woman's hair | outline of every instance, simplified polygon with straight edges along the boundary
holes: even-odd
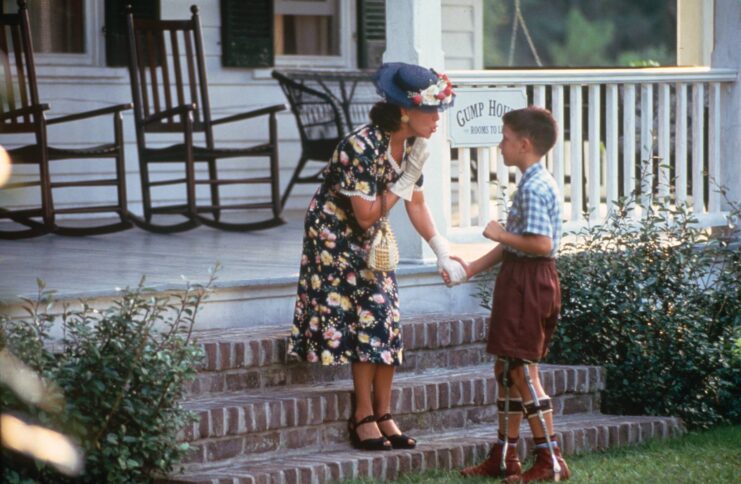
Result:
[[[556,122],[549,111],[545,109],[533,106],[506,112],[502,118],[505,125],[507,126],[519,136],[529,138],[538,154],[542,156],[548,152],[555,144],[557,133],[557,126]]]
[[[371,109],[369,115],[371,122],[385,131],[393,132],[399,130],[401,127],[401,110],[399,106],[382,101],[378,101]]]

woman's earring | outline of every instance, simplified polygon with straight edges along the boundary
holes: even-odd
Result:
[[[409,118],[408,115],[404,114],[402,114],[400,119],[402,123],[407,123],[409,122]]]

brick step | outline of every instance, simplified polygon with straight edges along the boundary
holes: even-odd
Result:
[[[188,395],[236,391],[277,386],[328,382],[350,379],[350,365],[331,367],[286,360],[286,344],[289,330],[287,326],[257,328],[239,328],[197,332],[196,336],[205,349],[206,357],[196,379],[187,389]],[[480,364],[492,360],[481,343],[485,341],[489,319],[481,314],[468,316],[435,315],[405,319],[402,324],[402,337],[405,346],[404,363],[398,368],[398,372],[416,372],[430,368],[449,368]]]
[[[203,464],[158,482],[163,483],[235,484],[240,483],[321,483],[364,477],[380,480],[393,480],[405,473],[436,469],[441,470],[460,469],[466,465],[484,460],[495,436],[495,425],[485,424],[462,429],[415,434],[420,442],[416,449],[379,452],[368,452],[353,450],[348,443],[338,448],[313,450],[269,459],[253,454],[222,462]],[[563,453],[567,455],[608,449],[614,447],[637,444],[653,438],[667,438],[679,435],[685,431],[682,421],[673,417],[613,416],[593,412],[557,417],[555,428]],[[522,437],[518,449],[522,459],[530,452],[533,444],[526,425],[522,426]]]
[[[192,443],[194,451],[187,462],[202,463],[232,458],[243,453],[278,453],[282,456],[297,449],[320,448],[344,443],[347,439],[346,422],[350,414],[351,380],[340,380],[324,384],[268,388],[257,391],[197,397],[184,402],[185,406],[201,415],[199,420],[183,432],[182,439]],[[392,410],[402,428],[409,431],[430,430],[447,430],[496,420],[496,383],[490,363],[462,368],[436,369],[416,374],[409,373],[396,376],[392,399]],[[600,407],[599,392],[604,389],[604,370],[598,367],[541,365],[540,378],[546,392],[551,395],[555,416],[597,411]]]

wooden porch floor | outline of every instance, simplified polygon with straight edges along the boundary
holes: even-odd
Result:
[[[183,276],[191,282],[205,282],[208,278],[208,268],[219,262],[223,266],[218,275],[217,287],[225,287],[248,284],[257,280],[297,278],[302,240],[303,213],[296,211],[283,214],[288,223],[272,229],[243,233],[227,232],[204,227],[181,233],[164,235],[147,232],[136,228],[113,234],[85,237],[66,237],[51,235],[17,241],[0,241],[0,301],[7,302],[21,296],[34,296],[36,292],[36,277],[44,279],[48,288],[57,290],[60,297],[87,297],[113,295],[117,288],[137,285],[141,277],[146,274],[147,286],[159,289],[179,288],[184,286]]]

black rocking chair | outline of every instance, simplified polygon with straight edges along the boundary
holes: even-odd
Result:
[[[134,107],[136,133],[139,157],[144,219],[135,219],[136,224],[154,232],[173,232],[186,230],[201,224],[226,230],[241,231],[267,228],[282,224],[279,185],[279,165],[277,139],[276,113],[285,109],[282,103],[217,119],[211,118],[206,68],[198,8],[193,5],[191,20],[154,20],[136,19],[128,11],[129,68]],[[268,139],[265,143],[244,147],[215,147],[213,126],[267,116]],[[236,178],[219,177],[217,159],[259,157],[269,160],[267,175]],[[270,201],[225,204],[221,200],[220,187],[228,185],[256,185],[268,185]],[[184,203],[166,205],[153,203],[152,187],[182,185],[185,192]],[[229,210],[252,211],[269,210],[267,218],[235,222],[222,220],[222,212]],[[184,163],[183,176],[162,179],[151,168],[153,164]],[[167,146],[152,144],[153,133],[182,133],[184,142]],[[180,215],[186,220],[173,224],[153,223],[154,214]],[[196,177],[196,163],[207,163],[207,177]],[[197,186],[208,186],[209,196],[197,198]],[[204,144],[197,144],[193,136],[198,133],[203,133]],[[243,197],[256,194],[240,192],[233,195]],[[201,203],[204,197],[209,203]]]
[[[0,134],[32,134],[35,139],[33,144],[8,149],[13,165],[36,165],[39,171],[28,179],[7,184],[1,189],[13,205],[19,205],[19,198],[27,199],[32,188],[38,187],[29,208],[0,208],[0,220],[8,220],[9,229],[0,229],[0,239],[18,239],[52,233],[63,235],[90,235],[108,233],[132,228],[127,207],[122,124],[122,112],[131,108],[132,104],[123,104],[46,120],[45,113],[50,107],[39,102],[33,51],[26,1],[20,0],[18,4],[18,13],[0,15],[0,57],[3,85],[0,94]],[[47,126],[70,122],[109,114],[113,116],[114,143],[78,149],[53,147],[48,144]],[[50,172],[50,162],[72,159],[96,159],[113,158],[115,162],[115,177],[108,179],[86,179],[55,181]],[[55,208],[53,189],[103,187],[115,187],[117,202],[112,205],[81,205]],[[119,219],[112,223],[99,224],[95,221],[78,226],[61,225],[56,216],[62,214],[94,214],[114,213]]]

